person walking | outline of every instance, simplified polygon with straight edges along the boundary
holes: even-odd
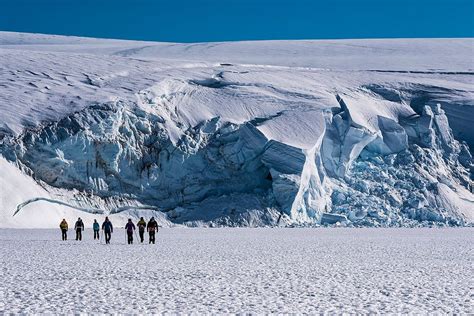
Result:
[[[76,241],[81,241],[82,239],[82,232],[84,229],[84,224],[81,218],[77,218],[79,219],[76,221],[74,229],[75,229],[76,233]]]
[[[62,240],[65,241],[67,240],[67,238],[68,224],[65,219],[62,219],[62,220],[59,226],[61,230],[62,234]]]
[[[104,232],[104,233],[106,244],[110,244],[111,235],[113,232],[113,226],[110,220],[106,216],[105,220],[102,225],[102,229]]]
[[[126,225],[125,226],[126,232],[127,234],[127,238],[128,244],[133,244],[133,234],[136,228],[131,219],[128,219],[128,221]]]
[[[141,217],[139,221],[137,223],[138,228],[139,232],[140,242],[143,243],[144,241],[144,234],[146,227],[146,223],[143,217]]]
[[[149,241],[150,245],[151,243],[155,244],[155,234],[158,230],[158,225],[153,216],[148,223],[147,225],[147,229],[149,234]]]
[[[94,240],[99,239],[100,235],[99,236],[100,226],[96,219],[94,219],[93,228],[94,236]]]

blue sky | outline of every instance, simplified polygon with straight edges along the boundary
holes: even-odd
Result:
[[[271,0],[129,0],[0,0],[0,30],[113,38],[178,42],[224,41],[238,40],[283,39],[369,38],[430,37],[474,37],[474,0],[320,0]]]

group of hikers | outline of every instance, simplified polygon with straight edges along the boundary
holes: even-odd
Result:
[[[127,236],[127,240],[128,244],[133,244],[133,237],[137,226],[138,228],[140,242],[143,243],[144,239],[145,230],[148,231],[149,237],[149,243],[155,244],[155,235],[158,230],[158,224],[153,216],[147,223],[142,216],[135,227],[135,225],[130,218],[125,226]],[[113,232],[113,226],[111,222],[107,216],[101,227],[95,218],[92,226],[94,234],[94,240],[100,240],[100,227],[103,230],[106,244],[110,244],[111,235]],[[76,233],[76,241],[82,241],[82,233],[84,230],[85,226],[81,218],[78,219],[75,224],[74,229]],[[67,222],[64,218],[59,225],[62,233],[62,241],[67,240],[67,232],[69,227]]]

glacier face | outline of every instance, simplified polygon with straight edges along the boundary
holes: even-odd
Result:
[[[387,226],[419,225],[423,224],[464,225],[474,221],[473,171],[472,148],[472,131],[462,127],[472,118],[473,97],[468,74],[446,70],[426,72],[405,74],[356,70],[334,70],[272,65],[236,65],[228,63],[209,64],[207,60],[197,64],[179,60],[147,59],[148,55],[135,56],[134,43],[96,42],[86,53],[76,53],[88,47],[87,41],[72,49],[65,46],[28,48],[10,43],[0,53],[14,61],[13,51],[39,58],[26,65],[6,64],[10,74],[17,68],[29,74],[8,75],[1,85],[5,92],[1,107],[6,123],[0,133],[0,154],[50,192],[50,198],[97,212],[132,208],[160,211],[168,222],[193,226],[207,225],[248,226],[276,225],[317,225],[321,224]],[[31,108],[28,120],[15,121],[15,110],[23,111],[21,105]],[[26,199],[19,196],[14,202],[2,206],[9,212]],[[125,46],[131,46],[128,57],[117,57],[116,51]],[[85,74],[80,63],[82,54],[90,63]],[[45,63],[59,58],[66,65]],[[19,93],[26,95],[24,103],[19,105]],[[51,110],[55,111],[52,119],[44,119]],[[454,133],[450,125],[452,119],[457,123]],[[462,118],[450,113],[469,113]],[[80,100],[69,107],[71,99]],[[461,110],[452,110],[462,102]]]
[[[29,130],[15,139],[3,139],[2,154],[27,170],[37,179],[53,187],[86,192],[103,199],[121,196],[169,213],[174,222],[194,222],[207,210],[199,204],[205,205],[222,196],[233,196],[215,203],[221,206],[235,204],[233,212],[245,213],[249,210],[267,209],[269,213],[263,224],[275,223],[275,217],[284,214],[287,222],[296,224],[346,222],[362,225],[401,225],[415,221],[428,221],[460,225],[467,223],[463,210],[447,207],[439,198],[441,185],[453,192],[472,186],[468,167],[472,166],[472,157],[467,146],[454,140],[443,110],[439,107],[425,107],[422,115],[409,118],[400,123],[383,118],[379,120],[380,130],[374,133],[353,124],[350,114],[344,106],[338,114],[325,113],[327,127],[313,147],[309,149],[296,148],[267,138],[250,122],[240,124],[224,123],[215,118],[188,129],[176,143],[171,142],[163,125],[163,118],[145,113],[137,105],[118,103],[95,105],[36,130]],[[246,222],[221,219],[231,215],[232,208],[208,219],[234,225]],[[185,208],[190,205],[198,209],[191,218]]]
[[[472,171],[472,158],[465,143],[460,143],[453,138],[445,113],[439,105],[433,108],[425,106],[422,114],[397,122],[386,119],[379,119],[380,130],[372,135],[366,131],[350,132],[359,128],[350,126],[350,117],[347,118],[346,124],[342,129],[346,133],[342,136],[331,134],[328,146],[331,150],[340,153],[339,162],[334,162],[334,155],[327,159],[329,166],[339,166],[339,174],[335,174],[335,187],[331,197],[336,212],[346,214],[352,222],[400,224],[406,218],[421,221],[447,222],[451,224],[466,224],[465,211],[469,212],[471,205],[467,202],[464,209],[447,207],[440,197],[441,186],[448,186],[453,193],[459,190],[472,190]],[[334,120],[333,124],[340,128],[340,120]],[[348,168],[344,168],[346,161],[350,161]],[[347,158],[341,161],[343,153]],[[470,214],[466,216],[468,223]],[[343,150],[348,147],[353,150]],[[348,142],[353,145],[347,146]]]

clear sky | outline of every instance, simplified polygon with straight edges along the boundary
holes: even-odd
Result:
[[[389,38],[412,37],[474,37],[474,0],[293,0],[94,0],[0,0],[0,30],[97,37],[178,42],[192,42],[271,39],[316,39],[339,38]]]

